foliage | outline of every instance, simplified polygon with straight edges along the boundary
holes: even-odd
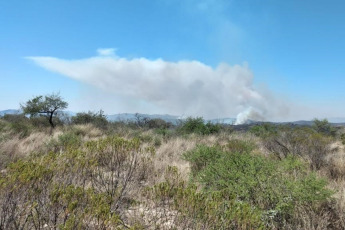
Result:
[[[223,152],[220,148],[215,146],[213,147],[209,147],[204,145],[200,145],[195,149],[191,151],[184,153],[183,156],[184,159],[190,162],[191,172],[194,177],[197,173],[205,168],[208,164],[212,164],[214,162],[222,156]]]
[[[256,146],[255,145],[253,142],[249,141],[242,140],[236,139],[232,139],[228,141],[228,142],[224,147],[223,145],[223,150],[227,151],[228,152],[245,153],[249,153],[254,150]]]
[[[207,135],[212,134],[219,133],[220,129],[220,126],[217,124],[212,124],[211,122],[205,123],[204,119],[201,117],[194,118],[190,117],[183,121],[179,128],[179,132],[183,134],[189,134],[193,133],[201,135]]]
[[[50,127],[50,124],[45,115],[40,115],[33,117],[28,118],[23,114],[5,114],[3,118],[2,119],[10,123],[10,126],[18,133],[26,133],[26,134],[22,136],[27,136],[32,132],[27,132],[30,130],[34,128],[43,128]],[[62,125],[63,123],[58,116],[55,119],[55,124]]]
[[[263,218],[278,223],[283,220],[287,221],[292,214],[295,206],[302,204],[316,204],[320,201],[325,201],[332,193],[325,188],[326,182],[307,172],[304,165],[297,159],[293,157],[288,157],[281,161],[267,158],[256,154],[222,151],[216,147],[201,146],[186,154],[186,158],[192,165],[192,173],[194,176],[194,181],[202,184],[205,192],[212,194],[216,193],[223,197],[229,197],[239,201],[244,202],[257,209],[261,210],[263,214]],[[203,167],[193,167],[195,165]]]
[[[30,123],[29,119],[22,114],[7,114],[2,118],[6,121],[9,122],[10,127],[12,131],[16,134],[20,134],[18,135],[22,138],[29,136],[32,131],[33,128],[31,123]]]
[[[150,163],[149,158],[153,150],[142,149],[139,140],[127,140],[112,136],[94,141],[90,141],[78,147],[74,146],[74,141],[70,142],[68,135],[58,137],[61,144],[65,145],[62,151],[51,152],[44,155],[36,154],[10,164],[6,169],[6,173],[0,173],[0,229],[40,229],[48,227],[54,229],[99,229],[120,228],[124,227],[123,221],[120,215],[126,205],[130,205],[130,201],[127,197],[129,191],[139,184],[146,176]]]
[[[168,167],[165,176],[165,182],[159,183],[152,187],[149,187],[146,191],[146,195],[160,207],[164,204],[165,210],[158,209],[157,212],[168,213],[172,209],[179,211],[174,216],[166,220],[182,229],[264,229],[264,224],[261,218],[261,212],[247,203],[233,199],[230,197],[225,197],[220,193],[216,192],[212,193],[206,193],[202,191],[198,191],[197,187],[193,184],[188,185],[181,179],[176,167]],[[151,222],[156,228],[160,228],[159,220],[155,220]]]
[[[191,170],[192,175],[195,176],[199,172],[203,170],[207,165],[212,164],[219,159],[225,155],[223,154],[228,154],[232,152],[243,153],[248,153],[252,151],[254,147],[252,143],[248,143],[237,139],[233,139],[228,141],[228,143],[224,146],[211,146],[211,147],[203,145],[199,145],[196,149],[194,149],[183,154],[184,159],[190,162]]]
[[[328,121],[327,119],[320,120],[318,119],[314,119],[313,122],[313,128],[318,132],[322,134],[331,136],[335,136],[336,130],[331,125]]]
[[[277,134],[269,137],[264,140],[264,146],[272,153],[280,159],[282,159],[290,155],[296,156],[300,156],[309,162],[312,169],[318,170],[322,167],[326,165],[326,158],[329,153],[331,153],[331,149],[330,145],[332,141],[332,138],[316,132],[312,129],[307,127],[300,127],[298,128],[294,128],[286,129],[277,133]]]
[[[278,130],[278,126],[270,123],[264,123],[262,124],[253,126],[252,128],[251,126],[250,132],[257,136],[262,137],[266,137],[277,134]]]
[[[81,125],[66,126],[55,131],[49,139],[36,140],[42,138],[42,133],[23,139],[18,139],[18,133],[22,133],[22,137],[29,135],[38,127],[44,127],[48,125],[45,117],[37,116],[29,118],[22,115],[10,115],[0,119],[0,229],[143,229],[148,228],[156,229],[345,229],[342,180],[344,180],[343,157],[341,153],[332,153],[331,145],[336,140],[327,132],[317,131],[315,127],[265,124],[253,126],[250,131],[258,137],[235,131],[229,135],[222,130],[222,134],[215,136],[200,136],[209,134],[208,125],[202,118],[191,118],[190,124],[181,123],[178,128],[167,126],[158,119],[146,120],[141,127],[134,123],[116,122],[107,124],[106,132],[84,123],[95,122],[92,113],[91,118],[83,115],[76,123]],[[320,170],[317,174],[327,175],[332,188],[338,185],[339,192],[330,200],[332,192],[326,188],[326,181],[317,177],[312,170]],[[29,153],[28,149],[35,148],[36,153]],[[181,151],[183,159],[187,162],[175,158],[181,156]],[[161,146],[156,154],[154,147]],[[269,151],[261,152],[262,147]],[[16,155],[17,152],[26,154]],[[187,135],[193,133],[199,135]]]
[[[29,122],[36,128],[46,128],[51,126],[49,122],[46,117],[47,116],[40,115],[35,117],[30,117]],[[61,125],[62,123],[57,116],[55,119],[55,123],[57,126],[57,124]]]
[[[86,113],[85,112],[79,113],[72,117],[72,124],[86,124],[90,123],[95,125],[97,127],[104,129],[107,127],[108,123],[107,119],[102,110],[100,110],[100,111],[96,113],[90,111]]]
[[[56,126],[53,122],[53,116],[55,116],[59,110],[61,110],[67,108],[68,104],[67,102],[63,101],[63,100],[59,94],[50,94],[52,95],[41,96],[37,96],[32,99],[27,101],[25,104],[21,105],[21,109],[23,110],[24,114],[28,114],[32,117],[35,117],[40,114],[46,115],[52,128]]]
[[[164,121],[165,120],[157,118],[155,119],[149,119],[147,122],[147,127],[150,129],[167,129],[172,127],[173,126],[172,123]]]

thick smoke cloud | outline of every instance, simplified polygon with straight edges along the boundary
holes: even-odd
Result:
[[[42,67],[98,88],[110,94],[119,95],[126,100],[140,100],[157,107],[170,114],[189,116],[202,116],[207,118],[231,117],[238,115],[243,123],[248,119],[259,120],[273,120],[287,114],[287,107],[268,92],[257,90],[253,84],[253,74],[246,64],[231,66],[225,63],[221,63],[215,68],[197,61],[189,61],[169,62],[161,59],[151,60],[144,58],[137,58],[129,59],[119,57],[113,54],[111,49],[98,50],[100,56],[77,60],[68,60],[52,57],[27,57]],[[148,113],[151,111],[143,111]]]

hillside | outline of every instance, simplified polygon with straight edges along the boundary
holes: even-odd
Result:
[[[188,119],[177,126],[172,126],[157,120],[141,124],[117,122],[98,123],[60,125],[52,131],[48,125],[37,125],[42,121],[14,115],[0,121],[0,229],[26,229],[47,228],[76,229],[295,229],[345,229],[345,200],[343,194],[345,190],[344,150],[345,138],[345,128],[333,128],[327,124],[323,127],[288,126],[265,123],[248,126],[244,129],[233,130],[235,126],[206,124],[202,119]]]

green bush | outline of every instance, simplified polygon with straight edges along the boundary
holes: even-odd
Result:
[[[33,129],[32,125],[30,122],[29,118],[26,117],[22,114],[7,114],[2,118],[6,121],[9,122],[10,129],[16,134],[19,134],[21,138],[23,138],[29,136]]]
[[[195,149],[187,152],[182,155],[184,159],[190,162],[191,170],[194,177],[197,173],[201,171],[208,165],[213,163],[222,157],[226,154],[230,154],[231,152],[244,153],[250,153],[254,149],[254,145],[251,143],[236,139],[232,139],[224,146],[211,146],[200,145]]]
[[[96,126],[96,127],[104,129],[107,128],[108,122],[105,115],[104,116],[102,109],[100,112],[96,113],[90,111],[86,113],[85,112],[79,113],[72,117],[72,124],[88,124],[90,123]]]
[[[249,131],[255,135],[261,137],[266,137],[277,134],[278,130],[278,126],[270,123],[263,123],[263,124],[252,126]]]
[[[131,189],[140,187],[140,182],[147,177],[147,172],[152,168],[148,156],[154,150],[142,149],[139,140],[126,140],[122,138],[112,136],[107,138],[86,142],[78,148],[67,148],[62,151],[31,155],[8,165],[4,173],[0,171],[0,229],[45,229],[47,224],[52,229],[126,229],[121,218],[125,215],[124,210],[134,202],[128,194]],[[69,146],[70,139],[74,139],[73,134],[59,136],[59,140]]]
[[[331,136],[335,136],[336,132],[335,128],[331,126],[327,119],[320,120],[318,119],[314,119],[313,124],[313,129],[322,134]]]
[[[82,136],[77,134],[77,133],[74,129],[70,130],[61,134],[55,139],[52,138],[47,144],[48,151],[49,150],[55,152],[59,152],[63,150],[72,149],[76,149],[82,145]]]
[[[194,118],[190,117],[183,121],[182,123],[178,129],[180,133],[185,134],[189,134],[193,133],[201,135],[207,135],[212,134],[219,133],[220,129],[220,126],[217,124],[212,124],[211,122],[205,123],[204,119],[201,117]]]
[[[201,183],[206,193],[211,194],[216,193],[223,197],[228,197],[248,204],[262,211],[262,218],[274,221],[277,224],[283,220],[287,221],[292,214],[295,206],[316,204],[320,201],[325,201],[333,193],[326,189],[326,181],[319,179],[313,174],[309,173],[303,163],[293,157],[288,157],[281,161],[270,159],[256,154],[222,151],[215,147],[198,146],[196,149],[185,154],[185,158],[191,163],[192,174],[195,182]]]
[[[168,139],[172,137],[174,134],[175,133],[174,130],[165,128],[159,128],[154,130],[155,133],[164,137],[164,139]]]
[[[206,193],[198,189],[196,185],[192,184],[187,184],[181,179],[176,167],[168,167],[165,176],[165,181],[147,189],[146,195],[158,205],[164,204],[164,208],[168,209],[160,212],[168,212],[172,210],[176,210],[178,211],[173,217],[161,218],[158,222],[171,222],[176,229],[260,229],[264,229],[264,223],[262,219],[261,211],[250,205],[249,203],[237,200],[230,197],[225,197],[220,193],[215,192],[211,193]],[[156,229],[162,227],[157,224],[156,223]]]
[[[36,117],[31,117],[30,119],[30,123],[35,127],[41,128],[45,128],[50,127],[50,124],[48,119],[46,118],[48,117],[42,116],[38,116]],[[57,122],[60,126],[61,124],[62,123],[58,121],[60,120],[56,118],[55,120],[56,124]]]
[[[230,139],[227,144],[222,148],[228,152],[245,153],[250,153],[255,147],[254,143],[250,142],[251,141],[247,141],[236,139]]]
[[[58,142],[61,146],[65,148],[70,147],[78,148],[81,144],[81,136],[74,134],[76,133],[71,132],[67,132],[67,133],[62,134],[58,136]]]
[[[204,169],[207,165],[211,164],[217,160],[217,159],[221,158],[224,153],[218,146],[210,147],[204,145],[200,145],[195,149],[191,151],[184,153],[183,156],[184,159],[190,162],[191,170],[192,175],[194,176],[199,172]]]

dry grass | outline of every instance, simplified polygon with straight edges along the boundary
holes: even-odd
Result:
[[[168,166],[176,166],[178,169],[183,179],[188,180],[189,178],[190,167],[187,161],[183,160],[182,155],[184,153],[191,150],[197,146],[202,144],[210,146],[217,144],[220,145],[225,145],[230,141],[228,140],[237,139],[254,143],[260,146],[258,138],[250,134],[241,134],[235,133],[229,134],[225,133],[221,133],[217,135],[202,136],[198,135],[190,135],[186,137],[174,137],[165,141],[162,141],[162,144],[156,148],[156,154],[153,160],[156,174],[152,182],[161,182],[163,178],[164,172]]]
[[[188,175],[190,170],[187,162],[182,159],[182,155],[183,153],[192,149],[196,146],[197,143],[195,139],[185,139],[178,137],[170,140],[158,147],[156,151],[156,155],[154,159],[154,166],[156,170],[157,178],[155,178],[156,181],[160,181],[164,178],[162,176],[165,170],[169,166],[176,166],[179,170],[179,171],[183,176],[183,178],[188,179]]]
[[[35,132],[24,138],[20,138],[20,135],[9,135],[9,137],[2,141],[0,145],[0,156],[1,160],[0,167],[2,167],[16,159],[25,157],[34,152],[38,152],[44,149],[51,137],[44,132]]]
[[[200,144],[211,146],[216,144],[221,145],[226,145],[230,140],[237,139],[254,143],[257,146],[255,152],[266,155],[272,154],[265,147],[261,139],[249,133],[221,133],[216,135],[202,136],[197,135],[177,136],[166,138],[151,131],[139,132],[143,136],[150,136],[151,140],[144,141],[143,148],[151,146],[155,146],[155,155],[151,158],[152,162],[152,168],[150,168],[145,184],[137,186],[150,186],[165,180],[165,172],[168,166],[176,166],[183,180],[188,181],[190,172],[190,164],[182,158],[183,153],[193,149]],[[330,205],[317,211],[299,207],[294,218],[296,222],[293,226],[287,225],[285,229],[326,229],[330,226],[334,229],[345,229],[345,150],[344,145],[340,142],[334,142],[330,147],[325,160],[326,164],[317,173],[322,176],[327,176],[329,181],[329,187],[335,191],[334,198]],[[19,135],[12,134],[7,130],[0,132],[0,171],[5,164],[19,158],[25,157],[34,152],[44,152],[47,148],[47,144],[52,140],[58,140],[59,136],[68,132],[72,132],[81,136],[82,142],[98,139],[105,136],[105,132],[90,124],[88,125],[75,125],[63,128],[56,128],[50,136],[48,130],[44,130],[39,132],[33,132],[28,136],[22,139]],[[174,210],[168,210],[168,213],[162,213],[166,210],[161,207],[155,207],[155,209],[149,210],[145,207],[139,205],[128,210],[128,219],[132,218],[134,222],[140,219],[138,215],[144,213],[149,220],[145,220],[146,224],[153,220],[159,222],[163,218],[158,215],[166,215],[170,217],[163,217],[169,220],[167,223],[161,223],[162,228],[168,229],[174,227],[169,221],[174,218]],[[136,135],[138,131],[122,128],[118,135],[128,139]],[[137,191],[130,194],[140,196]],[[159,140],[159,144],[155,145],[155,140]]]
[[[40,131],[36,131],[32,132],[26,137],[22,137],[18,134],[11,132],[11,130],[7,128],[2,131],[0,137],[0,168],[2,168],[7,164],[12,161],[16,159],[25,157],[34,152],[37,153],[46,151],[48,149],[47,146],[52,140],[58,140],[59,136],[71,130],[73,130],[76,134],[81,135],[83,141],[93,140],[99,138],[104,137],[103,132],[99,129],[90,124],[86,125],[76,125],[66,128],[57,128],[50,132],[50,128],[44,128]],[[3,121],[0,122],[4,123]]]

